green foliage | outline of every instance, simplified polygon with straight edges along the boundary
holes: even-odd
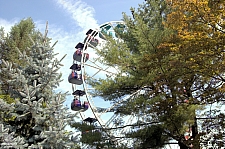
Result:
[[[72,127],[82,132],[89,131],[91,131],[95,129],[95,126],[93,125],[89,125],[85,123],[75,122],[71,124],[71,128]]]
[[[12,98],[8,95],[0,95],[0,99],[2,99],[9,104],[15,103],[15,99]]]
[[[7,123],[10,122],[14,121],[16,117],[15,115],[11,115],[10,111],[0,111],[1,117],[1,119],[2,121]],[[12,98],[8,95],[0,95],[0,99],[1,99],[8,104],[12,104],[15,103],[15,99]]]
[[[88,124],[84,122],[83,123],[75,122],[71,124],[71,127],[74,128],[80,132],[81,132],[81,137],[79,141],[83,143],[84,144],[86,144],[93,147],[100,146],[98,147],[102,146],[103,148],[106,143],[106,141],[103,137],[104,135],[101,129],[98,129],[96,125]]]
[[[15,37],[15,42],[16,44],[12,43],[12,47],[14,47],[18,54],[18,61],[27,62],[22,65],[16,61],[6,60],[2,59],[2,67],[1,69],[2,73],[8,75],[7,82],[10,87],[8,91],[10,95],[4,95],[5,100],[0,98],[0,104],[1,106],[0,111],[2,115],[1,123],[7,128],[9,129],[8,134],[13,133],[12,138],[21,138],[26,144],[28,148],[70,148],[75,145],[70,139],[71,132],[66,131],[65,128],[73,119],[75,115],[70,114],[67,108],[63,105],[67,93],[55,92],[54,90],[58,87],[61,80],[61,73],[58,72],[62,64],[63,57],[59,60],[55,58],[54,49],[55,42],[52,47],[50,44],[51,40],[47,36],[47,27],[44,36],[40,33],[36,34],[35,38],[32,37],[33,34],[29,30],[32,26],[26,26],[22,20],[21,24],[24,28],[19,25],[15,28],[13,28],[11,33],[14,33]],[[27,29],[28,28],[28,32],[24,31],[24,35],[19,36],[17,29],[22,31]],[[27,46],[26,48],[27,52],[19,49],[18,46]],[[4,148],[6,142],[1,139],[0,146]],[[23,42],[18,39],[22,36],[21,40],[25,40]],[[21,140],[15,140],[17,144]],[[12,148],[12,144],[11,146],[7,148]]]
[[[91,80],[91,84],[96,90],[95,96],[98,95],[105,99],[113,103],[121,102],[115,107],[116,114],[127,115],[134,115],[141,119],[144,119],[146,124],[157,120],[160,125],[160,131],[164,134],[166,139],[162,139],[159,144],[152,142],[152,144],[146,144],[146,146],[162,147],[166,142],[168,138],[172,138],[179,142],[179,145],[187,147],[191,143],[195,144],[196,149],[200,147],[199,135],[193,136],[192,140],[185,140],[184,133],[188,128],[193,127],[197,131],[197,127],[205,127],[200,124],[196,127],[196,118],[199,111],[203,111],[205,105],[216,103],[220,103],[224,101],[224,55],[220,48],[224,46],[224,41],[220,41],[224,36],[224,32],[212,26],[210,27],[207,23],[211,21],[203,11],[205,7],[206,3],[202,2],[195,2],[207,22],[203,21],[199,13],[193,2],[174,1],[173,3],[165,0],[149,0],[144,4],[139,6],[137,10],[133,9],[133,18],[124,14],[124,20],[126,27],[124,32],[117,32],[118,37],[122,40],[113,40],[109,38],[109,41],[103,49],[97,51],[100,58],[102,58],[101,63],[118,68],[118,73],[114,76],[109,76],[105,79]],[[136,135],[131,135],[134,139],[139,138],[144,145],[147,138],[152,138],[147,134],[153,134],[158,131],[158,127],[152,126],[151,128],[143,126],[143,130],[132,132]],[[215,12],[213,14],[215,22],[211,22],[213,25],[217,21],[220,25],[219,18],[222,17]],[[142,91],[123,102],[120,101],[126,96],[131,95],[138,91]],[[205,117],[214,115],[210,109],[207,114],[203,115]],[[223,130],[225,126],[221,125],[217,127]],[[220,109],[215,115],[223,112]],[[214,12],[207,8],[207,12]],[[225,7],[221,3],[220,7]],[[207,126],[210,125],[208,121]]]
[[[82,132],[82,137],[80,141],[84,143],[90,144],[93,145],[100,144],[98,142],[102,141],[101,140],[102,134],[98,131],[96,131],[92,130],[94,131],[89,130],[91,131],[86,131]]]
[[[14,137],[14,133],[9,133],[8,131],[10,130],[7,128],[5,128],[3,124],[0,124],[0,138],[1,148],[18,148],[20,149],[25,148],[29,145],[24,141],[24,139],[19,137],[18,135],[18,137]]]
[[[147,126],[132,133],[128,134],[127,133],[127,137],[137,138],[139,140],[135,142],[140,142],[140,144],[139,144],[141,148],[158,148],[158,149],[163,147],[165,144],[165,142],[169,140],[168,135],[167,137],[164,133],[164,128],[160,125],[150,125],[152,126]]]
[[[222,147],[225,145],[221,140],[224,140],[224,112],[221,108],[224,103],[224,93],[225,89],[224,68],[224,11],[225,1],[204,0],[200,1],[192,0],[187,1],[173,0],[146,0],[146,2],[137,9],[131,8],[133,16],[131,17],[125,14],[123,19],[126,25],[125,30],[116,30],[116,34],[121,40],[114,40],[109,36],[105,37],[108,41],[104,48],[97,51],[98,56],[101,57],[100,63],[119,69],[115,76],[109,76],[105,79],[93,80],[88,80],[91,85],[96,89],[94,95],[99,96],[112,103],[119,103],[113,108],[114,112],[122,117],[128,115],[134,115],[144,123],[139,129],[134,128],[131,132],[127,132],[127,137],[140,142],[140,143],[135,142],[138,148],[162,148],[168,141],[172,139],[177,141],[181,148],[188,148],[191,143],[195,149],[200,149],[200,141],[207,146],[209,141]],[[183,135],[191,129],[192,135],[190,139],[186,140]],[[212,111],[212,106],[218,104],[218,108]],[[120,100],[130,95],[133,95],[124,101]],[[139,126],[138,122],[130,125]],[[158,125],[148,125],[156,122]],[[203,117],[201,120],[196,117]],[[197,132],[200,130],[206,132]],[[218,133],[213,132],[217,130]]]
[[[30,55],[30,48],[33,44],[33,42],[28,38],[30,37],[35,43],[38,39],[38,34],[40,34],[39,30],[35,30],[35,25],[32,19],[30,18],[29,18],[21,20],[18,24],[16,24],[11,28],[10,32],[6,34],[4,31],[4,27],[0,29],[0,51],[1,59],[3,59],[12,63],[16,63],[18,65],[12,65],[12,67],[16,67],[26,65],[28,61],[22,60],[24,59],[19,58],[19,53],[17,49],[18,49],[23,53],[27,53],[25,54]],[[0,77],[1,84],[1,88],[3,93],[8,94],[8,90],[10,89],[9,83],[8,85],[7,80],[11,79],[8,75],[3,73],[3,71],[0,71],[1,79]],[[0,64],[0,69],[2,69],[2,64]]]

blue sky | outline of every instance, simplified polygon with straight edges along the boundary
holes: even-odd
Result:
[[[85,37],[85,34],[88,29],[96,27],[106,22],[111,21],[120,21],[122,18],[122,12],[124,12],[131,16],[130,9],[132,6],[137,8],[139,3],[143,3],[143,0],[118,0],[114,1],[104,0],[51,0],[21,0],[17,1],[13,0],[6,0],[8,1],[0,0],[0,26],[4,27],[6,32],[10,30],[11,26],[18,22],[22,19],[29,17],[31,17],[35,23],[37,28],[44,33],[45,25],[47,20],[49,25],[48,27],[49,31],[48,36],[52,38],[52,44],[57,40],[59,40],[55,47],[55,52],[60,54],[56,57],[59,59],[65,54],[67,54],[66,58],[61,62],[65,65],[60,70],[63,74],[64,81],[61,83],[59,88],[60,90],[72,92],[71,84],[67,80],[70,71],[69,67],[71,66],[73,61],[72,56],[75,50],[74,47],[78,42],[82,42]],[[106,104],[101,100],[95,101],[95,105],[100,107]],[[65,104],[70,105],[73,97],[68,96]]]
[[[42,22],[49,21],[49,23],[65,30],[66,31],[76,30],[77,27],[81,27],[79,23],[85,18],[87,22],[81,22],[89,25],[90,21],[94,21],[98,24],[102,24],[102,23],[114,20],[120,20],[122,17],[122,12],[126,12],[129,14],[130,7],[137,7],[139,3],[143,1],[139,0],[122,0],[112,1],[106,0],[102,1],[98,0],[57,0],[25,0],[16,1],[12,0],[5,1],[0,1],[0,18],[9,21],[17,21],[24,18],[28,17],[32,17],[34,21]]]

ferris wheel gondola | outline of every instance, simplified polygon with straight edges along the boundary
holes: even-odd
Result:
[[[111,129],[116,125],[115,121],[117,121],[120,117],[115,111],[118,105],[122,104],[122,102],[132,99],[136,95],[141,93],[141,89],[131,95],[129,95],[118,102],[111,105],[107,102],[103,103],[98,102],[100,101],[99,97],[93,97],[92,94],[94,89],[88,82],[86,78],[97,79],[103,78],[104,80],[108,76],[112,76],[117,74],[118,69],[105,65],[101,63],[101,58],[95,54],[95,50],[102,50],[102,48],[107,41],[107,36],[109,36],[116,40],[118,38],[114,30],[122,31],[126,27],[122,21],[111,21],[99,26],[99,28],[95,29],[90,29],[86,32],[86,36],[83,43],[79,42],[75,47],[75,51],[73,55],[73,63],[71,67],[71,73],[68,78],[69,83],[71,83],[73,92],[74,98],[71,104],[71,108],[73,111],[80,112],[81,117],[84,121],[86,118],[85,113],[88,112],[92,114],[92,115],[97,121],[102,129],[106,132],[108,136],[112,138],[116,135],[118,138],[118,132],[115,133],[115,129]],[[125,118],[126,124],[124,125],[130,125],[135,119],[133,114],[129,118]],[[121,126],[120,133],[127,130],[128,128],[122,128]],[[110,131],[114,130],[114,132]],[[122,137],[122,133],[120,136]]]

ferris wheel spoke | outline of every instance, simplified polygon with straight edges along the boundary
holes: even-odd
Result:
[[[107,112],[111,111],[111,109],[112,109],[118,105],[125,101],[129,101],[131,99],[137,94],[141,92],[141,88],[140,90],[138,90],[130,95],[113,104],[113,105],[105,110],[106,111],[101,112],[101,114],[103,114]]]
[[[73,56],[73,64],[77,64],[72,67],[72,71],[68,79],[71,84],[72,82],[72,90],[74,94],[74,99],[81,96],[75,93],[79,90],[85,92],[81,99],[89,103],[88,109],[80,108],[74,108],[75,111],[80,113],[81,120],[85,120],[86,115],[91,114],[97,121],[99,125],[105,133],[108,139],[111,139],[119,137],[124,137],[124,134],[131,129],[131,125],[136,119],[133,114],[125,117],[121,115],[116,113],[119,107],[123,102],[132,100],[139,94],[141,90],[138,90],[113,104],[103,104],[99,102],[99,97],[92,96],[95,90],[90,83],[87,78],[93,79],[95,80],[104,79],[107,77],[114,77],[120,72],[119,68],[107,65],[102,63],[102,58],[97,56],[96,52],[101,52],[106,42],[106,36],[110,36],[114,39],[118,38],[115,32],[115,28],[121,29],[125,28],[123,21],[111,21],[100,25],[98,29],[89,29],[87,32],[83,42],[78,44],[75,48],[76,50]],[[121,139],[114,139],[117,143],[124,142],[125,138]],[[77,65],[79,65],[79,69],[77,69]],[[72,104],[74,101],[70,104],[72,109]],[[81,106],[77,104],[76,106]],[[120,125],[125,125],[124,127]],[[71,74],[76,73],[77,74]]]
[[[109,127],[110,123],[111,125],[113,121],[118,115],[114,114],[105,124],[106,127]]]
[[[134,120],[134,116],[132,114],[128,119],[126,123],[124,124],[128,126],[128,125],[131,125],[133,120]],[[125,129],[126,131],[131,128],[128,127],[126,127],[121,131],[123,135],[125,133]],[[131,127],[132,126],[130,126],[130,127]]]
[[[105,68],[103,68],[97,65],[96,63],[92,62],[92,64],[96,64],[94,65],[96,66],[88,64],[87,63],[83,65],[91,67],[98,70],[98,72],[102,71],[110,74],[116,75],[116,73],[111,71],[106,70],[110,68],[110,66],[109,66]],[[89,61],[91,62],[91,60]]]

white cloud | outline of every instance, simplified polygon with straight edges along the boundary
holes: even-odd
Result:
[[[10,21],[0,18],[0,27],[4,27],[4,30],[6,33],[9,32],[12,26],[15,25],[16,22],[17,24],[18,20],[16,19]]]
[[[74,48],[78,42],[83,42],[86,33],[88,29],[97,27],[97,21],[94,17],[95,9],[80,0],[55,0],[55,1],[59,7],[63,9],[69,17],[71,17],[74,22],[75,20],[75,24],[80,27],[75,30],[67,32],[61,29],[56,26],[50,25],[49,28],[49,35],[50,37],[54,37],[54,39],[58,40],[58,42],[55,48],[58,53],[60,53],[59,57],[60,56],[64,56],[62,55],[67,54],[66,58],[63,61],[64,66],[62,67],[61,72],[63,72],[63,77],[64,81],[60,84],[60,88],[64,90],[71,90],[71,87],[67,80],[67,78],[70,72],[69,68],[72,64],[73,60],[73,53],[75,52],[75,48]]]
[[[64,91],[71,91],[71,87],[67,80],[68,74],[69,76],[70,71],[69,67],[71,66],[73,61],[73,57],[72,57],[75,50],[75,45],[79,42],[83,42],[84,38],[85,38],[85,34],[88,29],[97,27],[97,20],[95,20],[94,15],[95,11],[94,8],[88,5],[80,0],[56,0],[58,6],[64,10],[68,16],[72,18],[76,25],[80,27],[75,30],[69,30],[69,29],[66,31],[59,27],[60,25],[55,24],[51,24],[51,22],[48,22],[48,37],[52,38],[52,45],[55,41],[59,41],[58,42],[55,47],[55,53],[59,53],[60,54],[56,56],[59,60],[63,55],[67,54],[66,58],[63,61],[64,66],[59,70],[62,72],[64,81],[60,83],[60,88]],[[3,26],[6,32],[10,31],[10,28],[14,25],[20,21],[20,19],[9,20],[1,19],[0,17],[0,26]],[[34,21],[37,28],[39,30],[40,30],[43,34],[45,29],[46,23],[41,20],[32,20]]]
[[[72,85],[67,81],[68,77],[71,72],[72,71],[68,68],[72,65],[73,61],[73,53],[75,52],[75,48],[74,48],[78,42],[83,42],[85,35],[86,31],[91,28],[95,28],[98,27],[97,20],[95,20],[94,15],[95,12],[93,8],[85,3],[79,0],[58,0],[57,3],[59,7],[66,11],[67,15],[70,16],[77,26],[80,26],[76,30],[68,29],[66,31],[62,28],[58,26],[62,26],[61,25],[53,24],[50,23],[52,22],[48,22],[48,37],[52,38],[52,44],[56,41],[58,41],[54,49],[55,53],[59,53],[57,56],[58,59],[61,59],[63,55],[68,54],[62,62],[65,66],[61,67],[60,72],[62,72],[62,77],[64,81],[60,83],[59,89],[63,91],[69,91],[70,95],[72,92]],[[10,28],[21,20],[22,19],[10,20],[12,21],[1,19],[0,17],[0,26],[3,26],[7,32],[10,31]],[[44,33],[46,24],[47,23],[41,20],[33,20],[38,30],[39,30],[43,33]],[[72,96],[68,96],[67,98],[68,100],[64,104],[70,106],[70,104],[73,98]],[[87,116],[93,117],[90,109],[84,114]],[[95,103],[96,107],[102,105],[102,103]]]
[[[61,7],[69,14],[79,27],[80,27],[84,30],[91,28],[89,27],[94,28],[98,26],[97,22],[94,18],[94,14],[95,12],[94,8],[88,5],[80,0],[56,0],[57,4]]]

